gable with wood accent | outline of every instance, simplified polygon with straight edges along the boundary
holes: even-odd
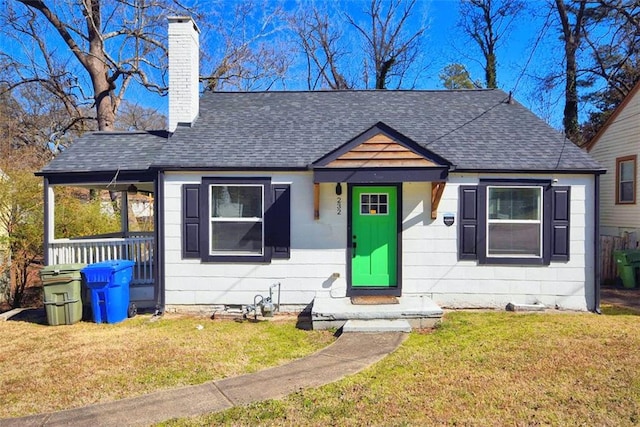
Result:
[[[320,183],[333,182],[337,183],[370,184],[400,182],[432,182],[431,201],[431,218],[435,220],[440,199],[443,193],[451,163],[382,122],[378,123],[351,140],[311,164],[314,174],[314,218],[319,219]]]
[[[379,133],[355,147],[349,151],[342,154],[334,160],[328,163],[325,167],[332,168],[348,168],[371,167],[433,167],[437,166],[434,162],[415,152],[403,145],[397,142],[384,133]]]

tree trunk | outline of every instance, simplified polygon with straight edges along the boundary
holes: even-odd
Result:
[[[103,131],[112,131],[114,127],[115,117],[111,98],[112,92],[115,88],[109,77],[109,68],[107,63],[101,29],[102,24],[100,10],[100,0],[91,0],[90,7],[84,12],[87,18],[87,31],[89,43],[89,54],[86,59],[86,68],[90,76],[93,86],[98,130]]]
[[[576,20],[573,29],[569,20],[567,6],[563,0],[556,0],[556,4],[562,28],[564,45],[566,66],[565,71],[565,102],[563,122],[565,135],[575,143],[579,143],[580,132],[578,118],[577,66],[576,53],[580,42],[585,6],[585,0],[581,0],[578,8],[575,12],[576,16]]]
[[[493,50],[493,45],[490,52],[487,56],[486,61],[485,78],[486,76],[486,88],[497,88],[497,73],[496,56]]]
[[[566,67],[565,98],[565,102],[563,123],[566,135],[570,139],[575,142],[579,132],[578,113],[577,75],[577,67],[575,55],[577,47],[574,40],[565,42]]]
[[[377,73],[376,74],[376,82],[375,89],[379,89],[382,90],[386,89],[387,75],[390,70],[395,62],[395,58],[391,58],[390,60],[384,61],[378,66],[376,66]]]
[[[484,4],[484,18],[486,27],[485,30],[486,54],[486,64],[485,68],[486,86],[488,88],[497,88],[497,71],[495,47],[498,37],[494,33],[494,21],[492,15],[492,2],[490,0]]]
[[[92,64],[89,69],[89,74],[90,74],[93,86],[98,130],[103,131],[111,131],[114,129],[115,115],[113,109],[111,96],[112,86],[107,77],[106,72],[106,67],[100,64]],[[98,62],[96,59],[90,62]]]
[[[51,24],[61,37],[70,50],[87,71],[90,77],[94,93],[95,106],[98,130],[105,131],[110,131],[114,129],[115,115],[112,99],[113,91],[115,87],[114,82],[118,75],[116,70],[113,77],[109,76],[109,65],[107,61],[104,46],[102,23],[101,19],[100,0],[92,0],[83,2],[82,13],[87,26],[85,40],[89,42],[89,51],[85,53],[72,37],[72,32],[79,32],[79,28],[74,28],[66,24],[41,0],[19,0],[24,5],[40,12]]]

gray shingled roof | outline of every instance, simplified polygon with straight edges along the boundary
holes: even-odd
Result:
[[[102,148],[91,157],[74,161],[85,170],[124,164],[150,165],[172,168],[294,168],[305,167],[367,130],[377,123],[382,122],[455,165],[458,169],[485,170],[597,170],[601,167],[589,156],[517,102],[509,103],[507,94],[499,90],[467,90],[463,91],[357,91],[205,93],[200,100],[200,114],[193,126],[179,126],[166,145],[137,135],[110,137],[127,149],[126,155],[114,157],[122,148],[106,152]],[[82,153],[86,148],[85,144],[109,145],[108,134],[95,134],[90,138],[83,138],[82,151],[78,140],[69,151]],[[60,166],[54,165],[44,171],[51,171]]]
[[[41,173],[72,172],[94,172],[124,170],[139,171],[146,170],[151,167],[157,154],[167,143],[168,132],[164,131],[154,132],[94,132],[86,134],[77,140],[68,148],[42,169]]]

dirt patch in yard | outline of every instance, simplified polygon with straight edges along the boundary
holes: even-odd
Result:
[[[614,287],[601,287],[601,304],[609,304],[631,309],[640,312],[640,288],[631,288],[633,289]]]

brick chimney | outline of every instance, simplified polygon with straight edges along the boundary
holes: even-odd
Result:
[[[192,124],[198,115],[199,109],[199,29],[191,17],[175,16],[168,18],[169,91],[168,130],[173,133],[179,123]]]

